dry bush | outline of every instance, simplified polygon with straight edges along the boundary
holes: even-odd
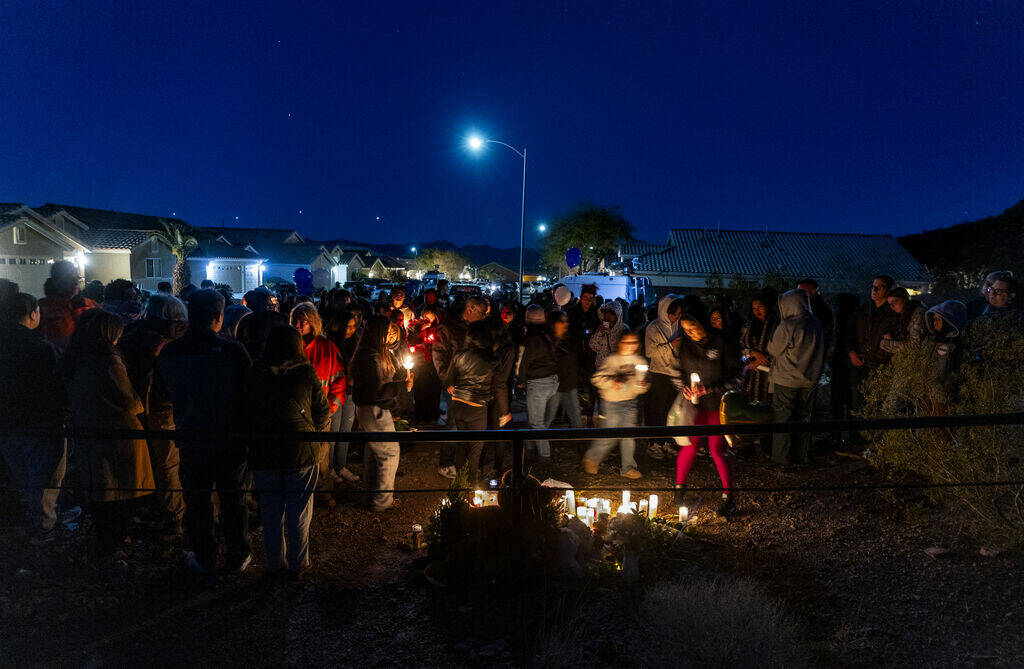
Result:
[[[793,668],[809,666],[810,662],[800,627],[779,602],[763,593],[755,583],[748,581],[707,580],[662,583],[649,590],[640,606],[638,626],[648,629],[644,639],[634,645],[639,665],[650,667],[782,667]]]
[[[972,328],[949,374],[944,378],[936,372],[934,343],[928,342],[901,350],[891,363],[875,371],[863,386],[865,401],[862,417],[994,414],[1024,411],[1024,376],[1021,372],[1024,359],[1024,336],[1010,323],[993,320],[976,323]],[[871,463],[887,469],[895,478],[915,475],[931,483],[944,483],[1024,480],[1021,452],[1023,430],[1019,425],[963,428],[885,431],[871,434]],[[1016,543],[1024,539],[1024,486],[973,486],[934,488],[927,491],[933,500],[941,502],[982,531],[997,533],[1002,539]]]

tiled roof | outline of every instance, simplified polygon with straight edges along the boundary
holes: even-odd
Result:
[[[323,252],[320,244],[305,243],[301,244],[288,244],[277,242],[264,241],[252,244],[261,256],[268,258],[270,262],[290,264],[311,264]]]
[[[358,253],[354,251],[344,251],[339,255],[338,259],[338,263],[346,265],[350,264],[354,259],[359,258],[361,262],[363,260]]]
[[[628,241],[620,243],[619,254],[622,257],[634,257],[654,252],[665,250],[666,245],[662,244],[657,244],[640,241]]]
[[[361,259],[365,266],[369,267],[375,263],[378,258],[386,269],[405,269],[405,265],[399,260],[391,256],[374,254],[363,254]]]
[[[197,249],[189,256],[190,259],[197,258],[219,258],[237,260],[245,260],[254,261],[267,259],[264,256],[258,255],[247,250],[224,243],[214,239],[208,239],[199,242]]]
[[[79,232],[77,236],[83,242],[94,249],[121,250],[131,250],[146,242],[150,236],[150,232],[131,230],[118,230],[90,229]]]
[[[18,203],[0,203],[0,214],[7,214],[19,209],[25,205]]]
[[[48,217],[63,210],[91,228],[126,230],[164,230],[161,221],[181,223],[186,223],[180,219],[169,216],[161,217],[108,210],[102,210],[85,207],[49,203],[35,209],[41,214]]]
[[[260,244],[268,243],[283,244],[286,239],[298,232],[292,229],[223,227],[210,227],[204,229],[216,236],[222,236],[235,246],[243,247],[250,244],[261,253],[265,253]]]
[[[668,249],[640,257],[636,262],[638,271],[706,275],[710,274],[752,276],[763,276],[767,273],[776,273],[789,277],[809,277],[828,280],[841,280],[886,272],[901,281],[927,281],[927,275],[921,265],[891,236],[837,233],[740,231],[734,230],[674,229],[670,234]]]

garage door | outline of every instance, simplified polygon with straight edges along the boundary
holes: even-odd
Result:
[[[17,283],[21,291],[29,293],[39,298],[43,296],[43,287],[45,280],[49,278],[51,265],[48,258],[25,257],[19,256],[1,256],[0,261],[0,277]]]

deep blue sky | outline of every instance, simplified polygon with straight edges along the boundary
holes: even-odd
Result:
[[[296,227],[308,235],[384,241],[449,240],[512,246],[518,243],[520,162],[500,146],[479,157],[468,156],[461,143],[470,127],[529,150],[530,227],[583,199],[620,206],[643,238],[660,241],[674,225],[906,233],[997,213],[1024,197],[1024,3],[1014,0],[971,2],[744,2],[538,3],[520,6],[493,2],[237,2],[7,2],[0,8],[0,201],[57,202],[181,217],[202,226],[237,219],[244,225]]]

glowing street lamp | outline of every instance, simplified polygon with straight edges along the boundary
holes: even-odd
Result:
[[[518,292],[520,301],[522,298],[523,274],[523,265],[525,241],[526,197],[527,151],[525,147],[521,151],[509,144],[501,141],[485,138],[473,133],[466,140],[467,147],[474,152],[480,152],[486,143],[498,144],[510,149],[520,157],[523,162],[521,216],[521,237],[519,259]]]
[[[538,225],[538,231],[542,233],[546,232],[547,228],[546,224],[542,223]]]

